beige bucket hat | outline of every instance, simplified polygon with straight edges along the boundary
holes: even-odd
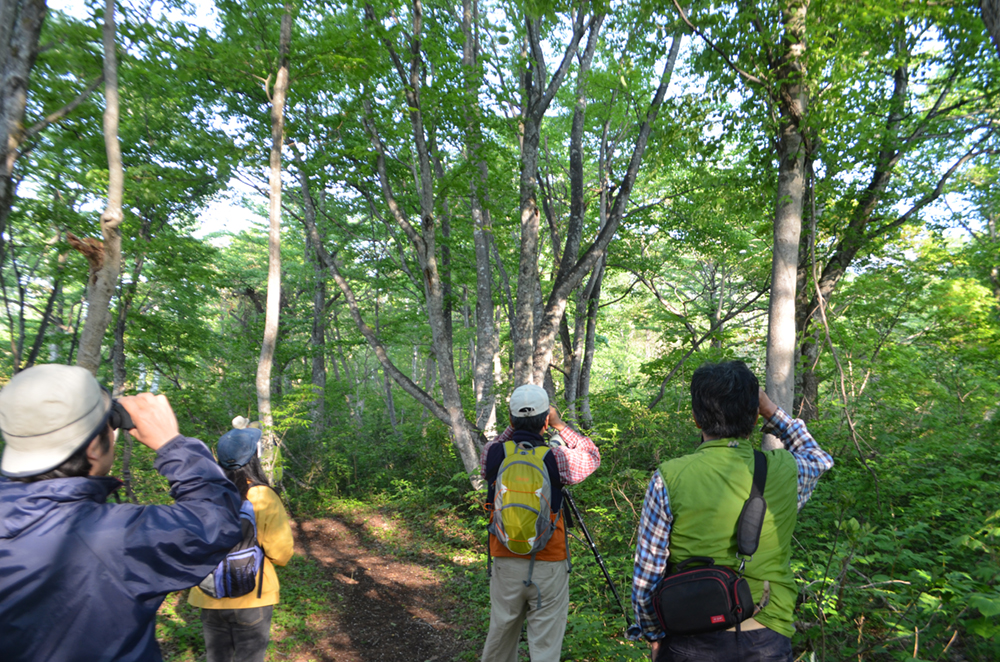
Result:
[[[106,422],[112,399],[90,372],[82,367],[54,364],[46,364],[32,367],[17,374],[0,392],[0,428],[5,442],[0,469],[5,476],[22,477],[40,474],[56,468],[99,433],[102,423]]]

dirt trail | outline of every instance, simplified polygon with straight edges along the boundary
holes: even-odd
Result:
[[[320,565],[334,592],[339,596],[339,606],[336,611],[323,614],[312,626],[316,633],[315,647],[286,658],[302,662],[373,662],[385,660],[410,660],[416,662],[450,662],[469,645],[457,639],[449,614],[457,607],[444,596],[440,581],[431,570],[418,564],[395,559],[378,552],[363,540],[360,527],[352,527],[337,519],[308,519],[293,525],[297,553],[314,560]],[[369,521],[368,526],[378,526],[383,523]]]

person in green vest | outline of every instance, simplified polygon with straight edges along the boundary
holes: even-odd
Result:
[[[636,623],[628,634],[633,641],[643,638],[651,642],[653,662],[755,662],[759,660],[791,660],[797,590],[790,565],[792,536],[798,512],[809,499],[820,477],[833,466],[833,459],[819,446],[800,419],[793,419],[766,396],[752,372],[740,361],[701,365],[693,374],[691,384],[692,407],[695,424],[701,431],[702,441],[693,453],[661,463],[653,474],[646,493],[638,532],[633,579],[632,599]],[[753,448],[749,440],[759,416],[764,418],[763,431],[781,439],[785,449],[766,451],[767,476],[764,494],[767,510],[758,549],[744,569],[755,603],[763,609],[736,629],[667,638],[657,619],[653,602],[653,590],[671,567],[694,556],[712,557],[717,565],[737,568],[736,522],[750,493],[754,464]]]

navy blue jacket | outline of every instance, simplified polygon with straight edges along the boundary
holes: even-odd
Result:
[[[179,435],[159,449],[154,467],[168,480],[175,505],[151,506],[106,503],[109,495],[121,484],[116,478],[88,477],[45,480],[28,484],[0,479],[0,657],[7,662],[161,661],[162,657],[155,636],[155,615],[167,593],[185,589],[200,582],[242,537],[238,517],[241,498],[202,442]]]

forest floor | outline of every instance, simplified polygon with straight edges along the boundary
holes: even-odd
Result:
[[[485,632],[478,634],[485,605],[474,596],[483,593],[480,573],[468,573],[469,560],[457,555],[453,546],[429,543],[427,530],[409,526],[376,508],[345,504],[322,517],[301,517],[292,523],[296,551],[289,565],[278,570],[281,587],[281,602],[274,610],[268,662],[375,662],[406,659],[416,662],[457,662],[477,659]],[[161,607],[157,618],[157,634],[166,662],[195,662],[205,659],[199,609],[188,605],[186,592],[169,595]],[[451,541],[460,534],[449,526]]]
[[[298,651],[292,650],[278,658],[304,662],[311,660],[326,662],[371,662],[403,659],[427,662],[444,662],[453,660],[470,646],[458,636],[455,613],[459,607],[444,588],[440,573],[417,560],[404,560],[386,553],[368,533],[369,529],[383,529],[392,525],[375,513],[351,523],[332,517],[305,520],[294,525],[296,553],[318,564],[328,591],[337,597],[337,608],[315,616],[309,624],[314,634],[312,645]]]

